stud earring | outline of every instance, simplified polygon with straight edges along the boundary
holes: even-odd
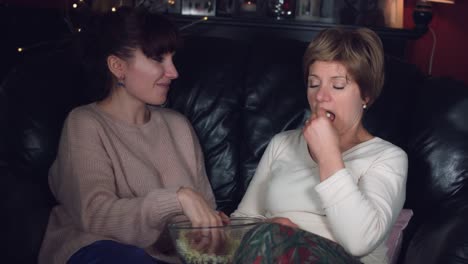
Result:
[[[365,109],[367,109],[367,104],[363,104],[362,108]]]

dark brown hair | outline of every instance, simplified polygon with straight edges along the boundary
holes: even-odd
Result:
[[[358,85],[361,93],[362,98],[369,97],[368,105],[372,104],[380,94],[384,83],[384,55],[382,42],[375,32],[366,28],[351,29],[337,28],[331,28],[321,31],[309,45],[303,57],[303,67],[305,80],[307,81],[309,68],[315,61],[335,61],[343,64],[352,77]]]

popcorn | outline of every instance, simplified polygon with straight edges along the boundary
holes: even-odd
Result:
[[[179,254],[183,259],[185,263],[190,264],[228,264],[232,263],[233,257],[235,252],[240,244],[240,239],[236,240],[228,236],[224,242],[224,250],[225,254],[221,255],[217,255],[213,253],[207,253],[201,252],[191,247],[188,239],[186,235],[181,234],[179,239],[176,240],[176,244],[177,250]]]

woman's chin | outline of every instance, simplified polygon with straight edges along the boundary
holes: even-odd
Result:
[[[160,105],[165,105],[167,101],[167,97],[165,96],[166,97],[162,97],[154,98],[152,99],[147,101],[146,103],[152,105],[157,105],[162,106]]]

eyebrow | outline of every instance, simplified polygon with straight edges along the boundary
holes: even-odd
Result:
[[[331,79],[343,78],[347,80],[349,80],[349,79],[346,75],[344,76],[332,76]],[[320,79],[319,76],[318,76],[314,74],[309,74],[308,77],[316,77]]]
[[[348,81],[348,77],[346,76],[332,76],[331,79],[334,79],[343,78],[347,81]]]

